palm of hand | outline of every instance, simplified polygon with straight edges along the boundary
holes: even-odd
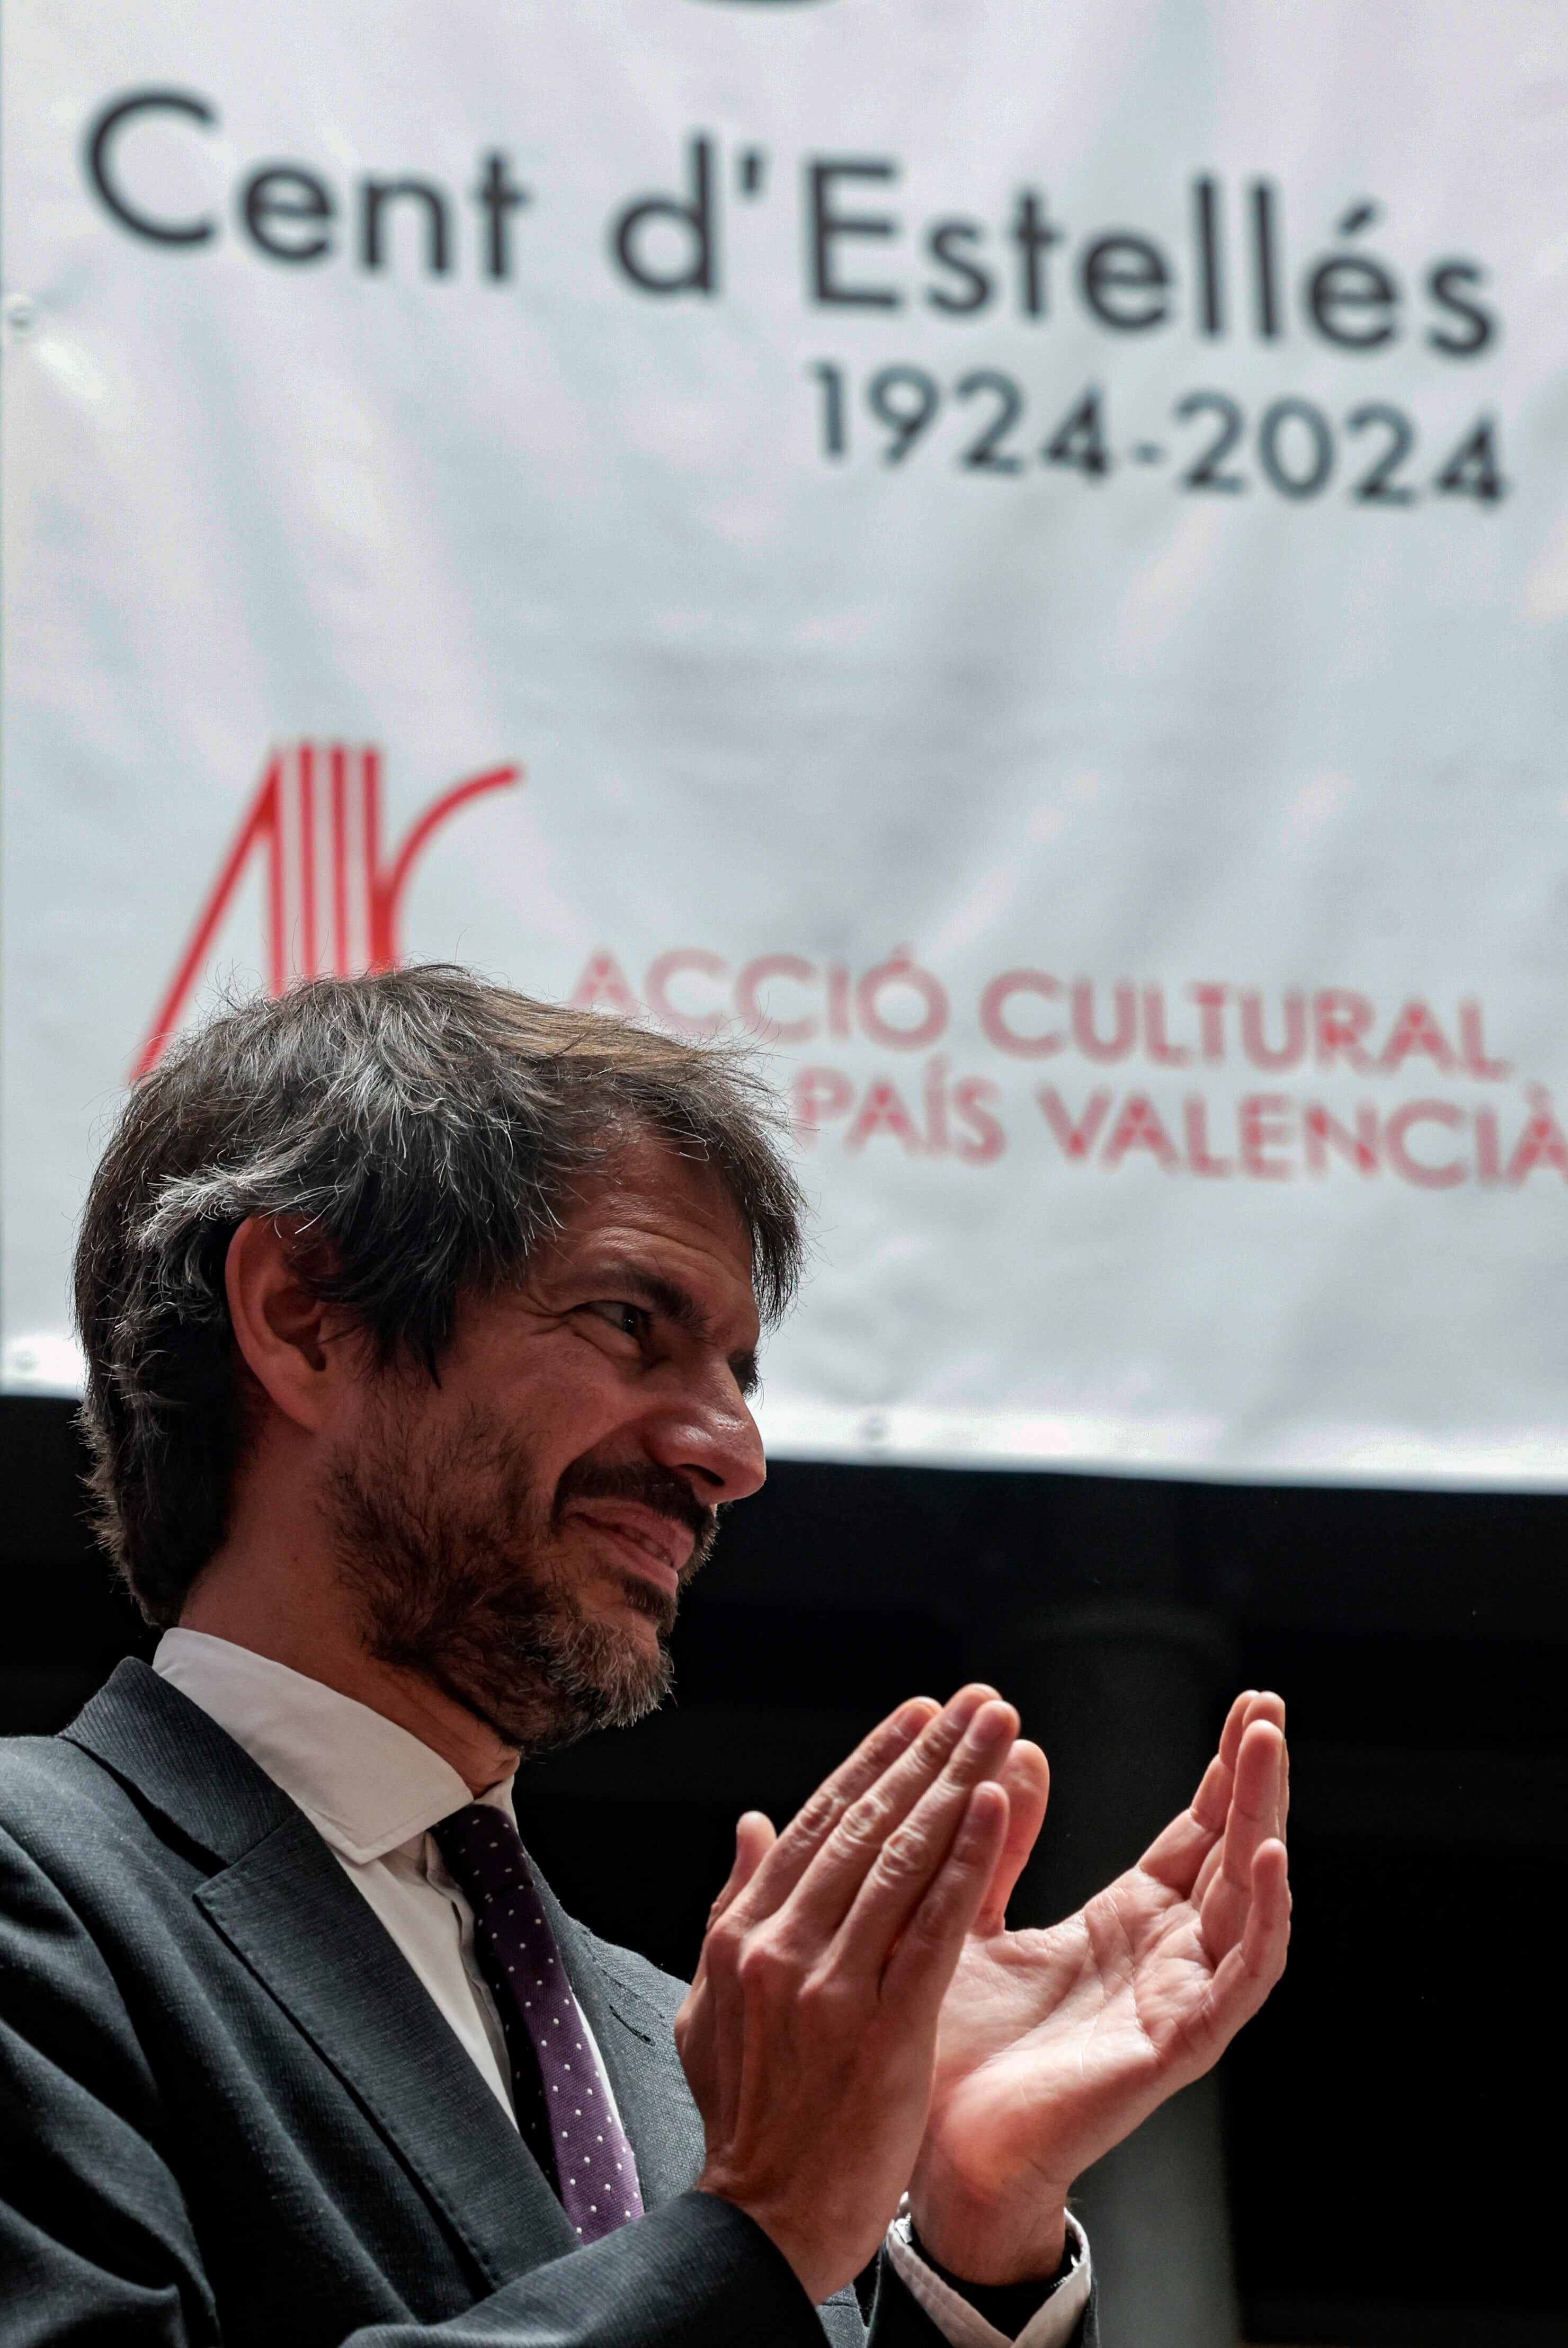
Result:
[[[1253,1697],[1240,1699],[1194,1802],[1129,1871],[1072,1917],[1048,1931],[1005,1931],[995,1902],[970,1937],[943,2006],[934,2092],[913,2195],[935,2189],[976,2211],[1016,2212],[1061,2202],[1075,2178],[1178,2087],[1207,2070],[1283,1971],[1289,1921],[1282,1832],[1285,1805],[1284,1745],[1273,1712]]]
[[[1204,2044],[1213,1977],[1194,1908],[1136,1869],[1051,1931],[972,1935],[944,2003],[927,2142],[965,2175],[970,2190],[990,2198],[1025,2181],[1065,2192],[1075,2178],[1159,2103],[1181,2075],[1194,2075],[1205,2062],[1184,2060]]]

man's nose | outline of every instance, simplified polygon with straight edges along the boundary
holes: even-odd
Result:
[[[758,1490],[766,1479],[767,1468],[761,1437],[753,1416],[731,1381],[728,1393],[689,1394],[671,1402],[652,1416],[643,1433],[647,1452],[658,1464],[687,1478],[696,1497],[707,1506],[744,1498]]]

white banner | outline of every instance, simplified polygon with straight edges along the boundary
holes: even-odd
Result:
[[[1564,615],[1568,615],[1568,16],[1524,0],[448,0],[8,2],[5,9],[4,1378],[10,1390],[68,1390],[77,1375],[64,1288],[74,1214],[121,1085],[221,983],[409,956],[459,957],[533,990],[765,1039],[793,1102],[820,1236],[804,1307],[768,1352],[764,1432],[781,1455],[1567,1486]]]

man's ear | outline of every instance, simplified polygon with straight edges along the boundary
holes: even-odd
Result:
[[[241,1223],[230,1241],[225,1262],[225,1289],[234,1339],[244,1364],[279,1411],[304,1429],[319,1434],[333,1416],[353,1362],[341,1309],[324,1303],[304,1276],[294,1232],[285,1218],[251,1217]]]

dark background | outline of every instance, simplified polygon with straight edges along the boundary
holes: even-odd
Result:
[[[1006,1624],[1019,1607],[1135,1597],[1209,1626],[1214,1725],[1233,1686],[1277,1687],[1291,1708],[1296,1928],[1286,1981],[1224,2060],[1222,2085],[1234,2231],[1248,2340],[1325,2348],[1524,2348],[1568,2342],[1562,2208],[1564,1864],[1568,1850],[1568,1498],[1224,1486],[1021,1473],[851,1468],[779,1463],[765,1491],[730,1520],[676,1632],[677,1699],[652,1721],[539,1766],[519,1787],[525,1835],[569,1908],[676,1971],[690,1969],[708,1900],[727,1869],[733,1817],[749,1803],[785,1816],[873,1719],[909,1693],[945,1694],[975,1667],[1006,1686]],[[69,1405],[10,1398],[0,1405],[1,1551],[8,1632],[0,1670],[0,1733],[46,1732],[63,1724],[124,1653],[150,1653],[152,1641],[96,1555],[84,1522]],[[1058,1761],[1055,1827],[1070,1836],[1076,1811]],[[1133,1759],[1153,1720],[1116,1725]],[[1050,1751],[1051,1722],[1026,1716]]]

